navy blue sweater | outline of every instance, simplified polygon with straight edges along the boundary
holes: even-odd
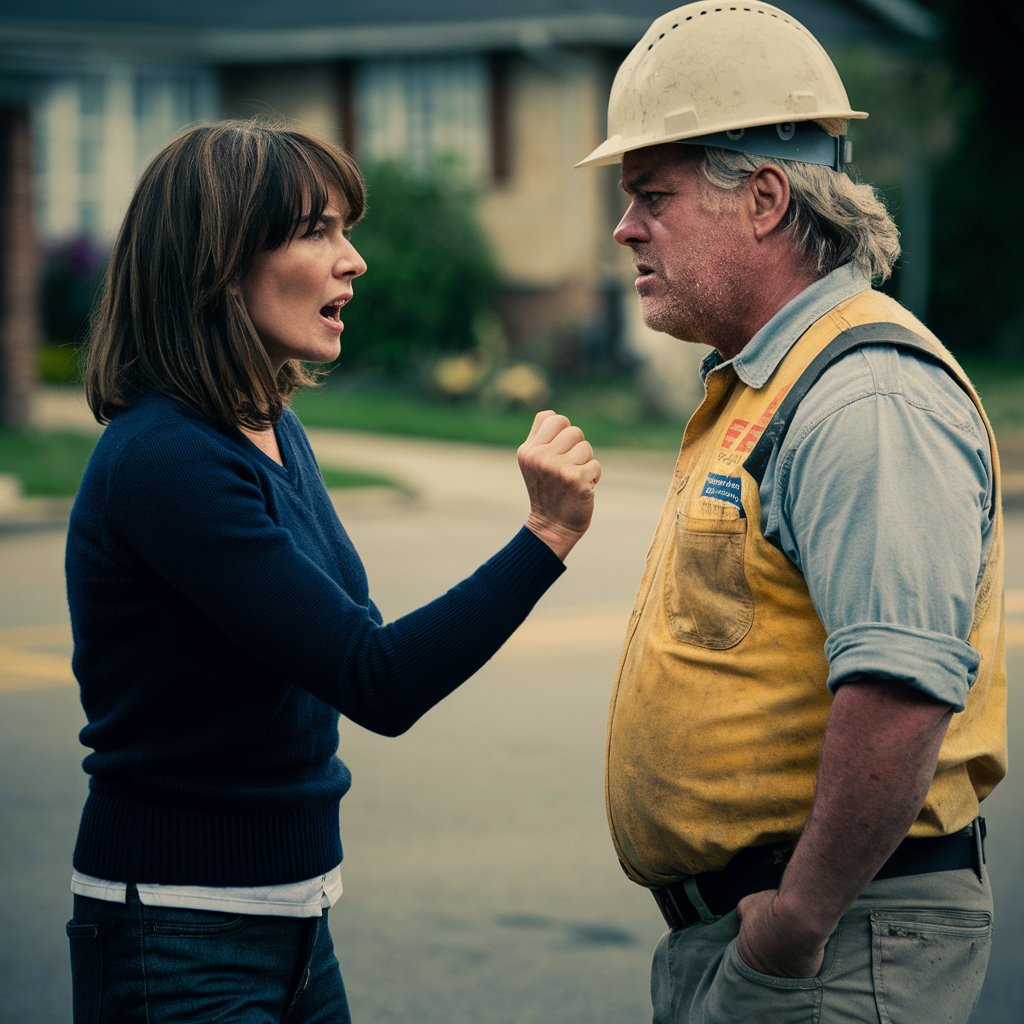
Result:
[[[278,884],[314,877],[341,861],[337,803],[350,786],[349,770],[337,757],[339,713],[375,732],[398,735],[478,669],[510,635],[565,567],[545,544],[524,528],[502,550],[447,594],[386,626],[370,597],[363,565],[331,504],[302,427],[289,411],[275,427],[285,467],[268,458],[237,430],[221,426],[163,395],[149,394],[107,426],[87,467],[71,517],[66,554],[67,588],[74,638],[73,665],[88,723],[81,733],[90,785],[73,861],[77,871],[112,880],[225,886]]]

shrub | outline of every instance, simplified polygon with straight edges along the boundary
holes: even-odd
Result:
[[[106,264],[106,256],[89,237],[82,235],[66,239],[51,246],[45,251],[42,276],[42,322],[44,337],[52,344],[80,343],[85,338],[93,305],[98,297]]]
[[[492,307],[498,287],[498,272],[490,247],[476,217],[476,196],[450,167],[440,166],[429,174],[416,174],[389,162],[365,167],[369,201],[367,219],[357,227],[353,241],[368,264],[368,273],[355,283],[355,302],[346,309],[342,359],[345,366],[402,373],[426,359],[444,353],[467,351],[475,345],[474,324],[480,312]]]

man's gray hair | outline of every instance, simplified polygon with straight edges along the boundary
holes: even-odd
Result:
[[[900,251],[899,232],[880,196],[871,185],[855,183],[848,175],[823,166],[788,160],[771,160],[785,172],[790,184],[791,201],[786,224],[802,254],[816,262],[818,272],[823,275],[851,261],[864,269],[877,284],[889,278]],[[702,171],[711,184],[726,190],[736,189],[754,171],[767,161],[756,156],[707,147]]]

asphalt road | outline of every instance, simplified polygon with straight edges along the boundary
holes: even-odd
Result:
[[[342,753],[354,773],[354,787],[342,806],[345,894],[331,917],[356,1023],[416,1022],[420,1024],[631,1024],[648,1020],[647,974],[650,953],[663,928],[650,897],[627,881],[614,860],[604,821],[601,769],[608,693],[624,625],[672,461],[608,458],[596,527],[570,558],[570,568],[521,631],[477,677],[399,740],[381,739],[343,722]],[[85,787],[76,735],[83,719],[67,666],[69,645],[61,566],[63,535],[52,530],[0,534],[0,957],[0,1023],[45,1024],[68,1021],[69,987],[64,923],[69,914],[69,858]],[[367,564],[374,596],[389,618],[411,609],[470,571],[515,531],[524,511],[513,458],[491,454],[479,462],[459,448],[446,453],[401,443],[394,450],[426,497],[414,503],[343,500],[341,513]],[[997,896],[996,948],[977,1022],[1018,1024],[1024,999],[1020,954],[1024,937],[1024,812],[1013,775],[988,801],[990,867]],[[1024,516],[1010,519],[1008,536],[1011,686],[1024,680]],[[368,441],[316,438],[321,455],[376,458]],[[1024,751],[1024,711],[1011,705],[1013,751]]]

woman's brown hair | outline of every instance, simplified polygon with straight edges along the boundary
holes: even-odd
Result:
[[[102,297],[93,318],[84,371],[86,397],[96,419],[105,424],[146,388],[162,392],[221,422],[261,430],[277,420],[288,397],[300,386],[313,382],[313,375],[297,361],[287,362],[275,378],[271,363],[245,309],[237,285],[246,275],[257,252],[282,246],[301,230],[312,229],[328,202],[328,191],[334,187],[348,206],[348,227],[359,221],[365,210],[365,186],[358,166],[345,150],[306,132],[252,121],[227,121],[193,126],[167,145],[142,173],[111,254]]]

